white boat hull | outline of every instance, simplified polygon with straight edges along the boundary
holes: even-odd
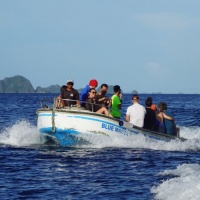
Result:
[[[119,134],[127,135],[132,134],[137,134],[141,133],[155,139],[163,140],[168,141],[175,138],[175,137],[164,134],[157,133],[136,127],[133,128],[133,125],[118,120],[101,114],[97,114],[80,108],[71,108],[67,109],[39,109],[37,112],[37,125],[40,132],[43,135],[50,137],[57,142],[60,146],[68,146],[73,145],[81,141],[77,137],[80,133],[85,134],[83,133],[92,134],[103,134],[112,137]]]
[[[54,136],[59,140],[57,137],[58,133],[64,135],[62,136],[76,135],[80,133],[103,134],[109,136],[113,135],[114,134],[127,134],[127,129],[122,126],[119,125],[119,121],[113,118],[108,117],[104,116],[106,115],[96,114],[89,111],[83,110],[80,113],[80,110],[73,110],[63,109],[61,110],[38,110],[37,115],[37,125],[40,132],[44,134],[48,134],[54,137]],[[63,143],[63,141],[59,141],[59,143]],[[64,139],[63,137],[62,140]]]

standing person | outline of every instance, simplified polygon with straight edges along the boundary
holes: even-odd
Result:
[[[119,85],[115,85],[113,88],[114,92],[114,94],[111,98],[111,109],[110,109],[111,111],[110,112],[112,116],[116,118],[120,118],[121,116],[121,111],[120,111],[122,107],[122,97],[121,90]]]
[[[108,85],[104,83],[104,84],[101,85],[100,92],[97,93],[95,97],[96,104],[99,104],[99,108],[104,107],[102,106],[108,107],[109,103],[109,100],[106,96],[106,94],[108,89]]]
[[[97,80],[93,79],[89,81],[89,85],[86,85],[86,86],[82,91],[80,96],[81,104],[82,107],[85,107],[85,102],[89,95],[89,91],[92,87],[93,88],[95,89],[98,85],[98,84]]]
[[[168,119],[165,119],[164,117],[164,122],[166,130],[166,134],[172,135],[179,136],[179,128],[177,127],[176,126],[174,119],[173,121]],[[174,118],[173,114],[167,110],[167,105],[164,101],[163,104],[163,109],[165,114],[170,117]]]
[[[152,103],[152,99],[148,97],[145,102],[146,108],[145,107],[146,111],[146,112],[144,120],[144,124],[143,128],[146,129],[150,130],[154,130],[155,124],[155,112],[151,109]]]
[[[66,89],[62,91],[61,96],[62,99],[71,99],[69,100],[64,100],[64,105],[66,106],[70,106],[75,105],[80,106],[80,103],[79,94],[77,90],[73,88],[74,82],[74,81],[70,79],[70,80],[67,81],[66,85],[67,85]],[[69,101],[72,100],[74,101]]]
[[[134,125],[139,127],[143,127],[144,123],[144,119],[146,112],[145,108],[143,107],[145,106],[140,105],[139,102],[139,96],[137,95],[133,95],[132,97],[132,101],[133,105],[132,105],[127,108],[126,117],[126,121],[128,121],[128,122],[133,124]]]
[[[96,92],[95,88],[90,88],[89,93],[89,95],[86,101],[85,106],[86,110],[91,110],[89,111],[95,112],[100,114],[104,114],[104,115],[112,117],[112,116],[109,112],[105,107],[101,107],[100,110],[98,106],[96,106],[95,97],[97,92]]]

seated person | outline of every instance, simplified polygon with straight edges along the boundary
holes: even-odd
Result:
[[[86,110],[91,110],[89,111],[95,112],[101,114],[106,114],[104,115],[112,117],[112,115],[110,115],[109,111],[104,107],[103,107],[99,109],[98,108],[96,105],[95,98],[96,93],[97,93],[95,89],[96,88],[91,88],[89,91],[89,95],[87,99],[86,100],[85,106]]]
[[[165,114],[164,111],[164,104],[165,104],[164,102],[160,102],[158,105],[158,109],[159,110],[155,111],[156,118],[155,119],[155,131],[163,133],[166,133],[166,127],[165,129],[164,119],[167,119],[172,121],[174,120],[173,117],[171,117]]]
[[[64,100],[64,106],[69,106],[69,107],[73,105],[81,106],[80,105],[80,103],[79,94],[77,90],[73,88],[74,83],[73,80],[68,80],[66,85],[67,85],[66,89],[61,92],[61,98],[64,99],[70,99],[74,101],[66,100]]]
[[[93,80],[90,80],[88,85],[86,85],[86,86],[82,91],[80,96],[81,106],[84,107],[85,107],[85,102],[88,97],[89,93],[89,91],[92,87],[93,88],[95,89],[98,85],[98,81],[95,79],[91,79]]]
[[[134,126],[143,127],[144,123],[144,120],[146,112],[145,107],[140,104],[139,103],[139,96],[137,95],[133,95],[132,98],[132,105],[127,108],[126,115],[126,121],[133,124]]]
[[[64,102],[61,97],[61,94],[60,95],[55,99],[54,104],[54,108],[60,108],[64,107]],[[65,90],[66,90],[67,86],[65,85],[63,85],[60,90],[61,93]]]
[[[153,105],[153,101],[152,97],[147,97],[146,101],[147,99],[147,101],[151,101],[152,103],[150,108],[154,111],[158,110],[157,109],[157,107],[154,103]]]
[[[99,108],[99,109],[103,106],[108,107],[108,106],[110,102],[109,98],[105,96],[107,92],[108,88],[108,85],[106,84],[102,84],[101,87],[100,92],[97,93],[95,97],[95,101],[97,105],[98,104],[100,105]]]
[[[122,97],[123,95],[121,93],[121,89],[119,85],[115,85],[113,88],[114,94],[112,95],[109,107],[110,107],[110,112],[113,117],[117,119],[120,119],[121,115],[122,103]]]
[[[146,107],[145,110],[146,108],[146,113],[145,115],[143,128],[146,129],[150,130],[154,130],[155,122],[155,113],[151,108],[152,104],[152,100],[149,98],[147,98],[145,102]]]
[[[179,136],[179,129],[180,128],[176,127],[175,121],[167,120],[169,119],[164,119],[164,122],[166,130],[166,134],[177,136]],[[171,112],[167,111],[167,105],[164,101],[163,103],[164,103],[163,105],[164,113],[169,116],[173,118],[174,118],[173,114]]]

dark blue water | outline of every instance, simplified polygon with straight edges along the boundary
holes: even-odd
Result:
[[[177,95],[169,95],[153,94],[152,96],[156,104],[160,101],[166,101],[168,105],[168,109],[173,112],[176,119],[176,123],[180,127],[182,136],[189,139],[186,143],[175,141],[166,144],[161,141],[154,142],[147,139],[142,136],[135,136],[128,138],[117,138],[113,141],[109,141],[105,138],[93,138],[94,145],[65,148],[54,145],[45,145],[41,139],[37,130],[36,123],[36,111],[40,106],[40,100],[46,98],[54,98],[56,94],[0,94],[0,199],[142,199],[146,200],[151,199],[200,199],[200,182],[194,177],[199,177],[200,155],[199,151],[200,147],[200,95],[187,95],[183,94]],[[123,98],[123,114],[125,114],[127,107],[131,104],[130,95],[125,94]],[[140,103],[144,105],[144,101],[148,95],[140,95]],[[174,174],[169,174],[161,175],[158,173],[167,172],[166,170],[174,170]],[[162,183],[166,183],[163,190]],[[189,184],[184,186],[183,182]],[[187,172],[187,176],[183,174]]]

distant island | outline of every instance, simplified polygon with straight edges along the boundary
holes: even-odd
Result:
[[[16,76],[3,79],[4,80],[0,80],[0,93],[60,93],[60,90],[61,86],[57,84],[55,85],[51,85],[48,87],[42,88],[44,87],[38,86],[35,90],[33,87],[30,81],[24,77],[19,75],[16,75]],[[109,85],[108,88],[108,94],[113,94],[113,85]],[[135,90],[132,91],[133,95],[139,93]],[[83,88],[79,88],[81,89],[77,89],[80,94]],[[100,86],[97,90],[98,91],[100,90]]]
[[[39,86],[35,89],[33,87],[30,81],[24,77],[19,75],[13,77],[2,79],[4,80],[0,80],[0,93],[59,93],[60,89],[60,86],[58,85],[54,85],[44,88],[43,88]]]

